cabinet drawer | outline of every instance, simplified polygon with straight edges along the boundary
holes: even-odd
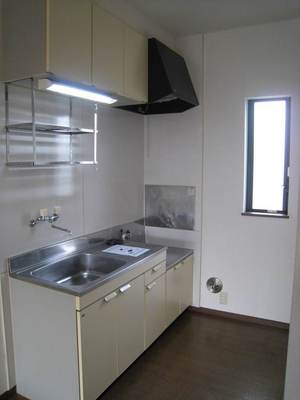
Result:
[[[145,274],[145,282],[146,286],[148,284],[166,272],[166,263],[164,262],[161,263],[151,268],[151,270],[147,271]]]

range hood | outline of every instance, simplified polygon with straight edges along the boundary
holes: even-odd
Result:
[[[155,38],[148,39],[148,104],[138,104],[119,107],[123,109],[142,114],[155,114],[178,113],[185,111],[199,104],[184,58],[166,46]]]

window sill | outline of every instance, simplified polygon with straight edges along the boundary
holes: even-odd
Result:
[[[289,215],[284,214],[270,213],[251,212],[250,212],[242,212],[241,215],[243,216],[260,217],[274,218],[278,218],[289,219]]]

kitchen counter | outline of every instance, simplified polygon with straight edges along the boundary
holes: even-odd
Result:
[[[115,279],[131,270],[135,270],[146,261],[161,252],[167,252],[166,261],[166,268],[169,269],[189,256],[193,254],[193,250],[189,249],[174,247],[170,247],[166,248],[165,246],[139,242],[126,242],[124,245],[148,249],[148,251],[136,257],[128,255],[110,254],[103,252],[112,245],[95,235],[83,237],[44,248],[38,249],[9,259],[10,271],[10,275],[14,278],[22,280],[61,291],[77,296],[82,296],[95,289]],[[66,276],[53,277],[52,268],[54,268],[55,275],[59,275],[69,259],[81,255],[95,257],[99,256],[106,257],[106,262],[121,262],[120,268],[113,268],[111,272],[101,274],[90,281],[86,279],[84,283],[70,284],[66,282],[70,277]],[[83,274],[92,274],[93,270],[87,265],[86,270]]]
[[[103,241],[75,252],[56,258],[52,253],[50,258],[46,258],[42,260],[37,264],[26,264],[27,261],[33,258],[40,258],[40,256],[34,256],[30,253],[15,257],[13,257],[8,261],[11,267],[18,265],[18,270],[11,268],[10,273],[11,277],[54,289],[77,296],[82,296],[132,270],[137,269],[149,259],[162,252],[166,252],[166,247],[158,245],[135,242],[126,242],[124,245],[148,249],[148,251],[138,257],[134,257],[129,255],[119,255],[105,253],[104,251],[112,246]],[[36,275],[36,271],[41,271],[47,268],[49,269],[53,267],[57,269],[59,263],[62,263],[71,257],[80,255],[85,253],[101,256],[105,257],[113,262],[123,260],[123,265],[112,272],[103,274],[94,280],[80,285],[67,285],[63,283],[64,279],[58,280],[43,279]],[[43,254],[44,249],[39,249],[34,251]],[[60,247],[66,246],[66,244],[59,244]],[[22,259],[24,263],[22,266]],[[54,253],[56,252],[54,248]]]
[[[179,262],[178,266],[166,272],[167,248],[161,245],[145,244],[141,242],[127,242],[117,247],[117,252],[129,252],[128,245],[134,247],[130,253],[138,256],[102,253],[110,246],[115,246],[112,242],[108,244],[97,235],[64,242],[54,246],[27,253],[10,260],[11,273],[10,286],[14,339],[15,363],[18,379],[18,389],[26,398],[42,399],[44,393],[51,393],[51,399],[95,399],[143,353],[163,332],[180,315],[192,304],[193,284],[193,264],[192,251],[187,249],[169,248],[168,267]],[[63,285],[66,279],[74,277],[78,271],[94,274],[93,265],[97,271],[97,265],[101,267],[104,275],[108,271],[105,277],[82,286],[83,291],[78,287],[69,291]],[[99,257],[99,253],[105,255],[107,263],[102,263],[93,257]],[[56,286],[45,285],[45,278],[52,280]],[[149,248],[149,251],[143,254],[137,248]],[[114,272],[110,269],[112,262],[116,262]],[[59,388],[53,397],[52,387]],[[65,374],[58,373],[58,365]],[[35,272],[39,274],[30,277],[30,272]],[[120,257],[125,263],[118,264]],[[100,375],[94,372],[101,371]]]
[[[167,249],[167,253],[166,266],[167,270],[171,268],[178,263],[182,261],[189,256],[193,254],[193,250],[191,249],[182,248],[174,247],[168,247]]]

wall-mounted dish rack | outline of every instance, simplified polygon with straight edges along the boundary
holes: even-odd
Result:
[[[25,86],[18,81],[9,83],[5,83],[5,125],[6,147],[6,165],[15,168],[47,167],[65,165],[97,165],[97,159],[98,113],[98,105],[95,103],[87,102],[90,110],[89,121],[89,128],[74,126],[73,104],[76,99],[62,95],[56,95],[37,89],[34,78],[28,80]],[[53,116],[47,115],[47,109],[58,107],[52,103],[57,101],[57,96],[63,97],[63,103],[65,118],[60,118],[69,123],[63,125],[55,123],[60,119]],[[76,158],[81,154],[78,150],[80,146],[80,142],[74,138],[89,136],[93,150],[89,152],[89,159]],[[45,103],[43,113],[38,114],[37,109],[38,100],[39,95],[43,97]],[[17,113],[15,111],[16,103],[22,103],[19,109]],[[22,109],[23,106],[27,106],[27,110]],[[16,93],[11,93],[12,88]],[[63,140],[57,138],[63,136]],[[60,153],[64,154],[60,159]],[[17,90],[21,93],[16,95]],[[49,116],[50,121],[46,121]],[[11,99],[14,95],[15,99]]]

